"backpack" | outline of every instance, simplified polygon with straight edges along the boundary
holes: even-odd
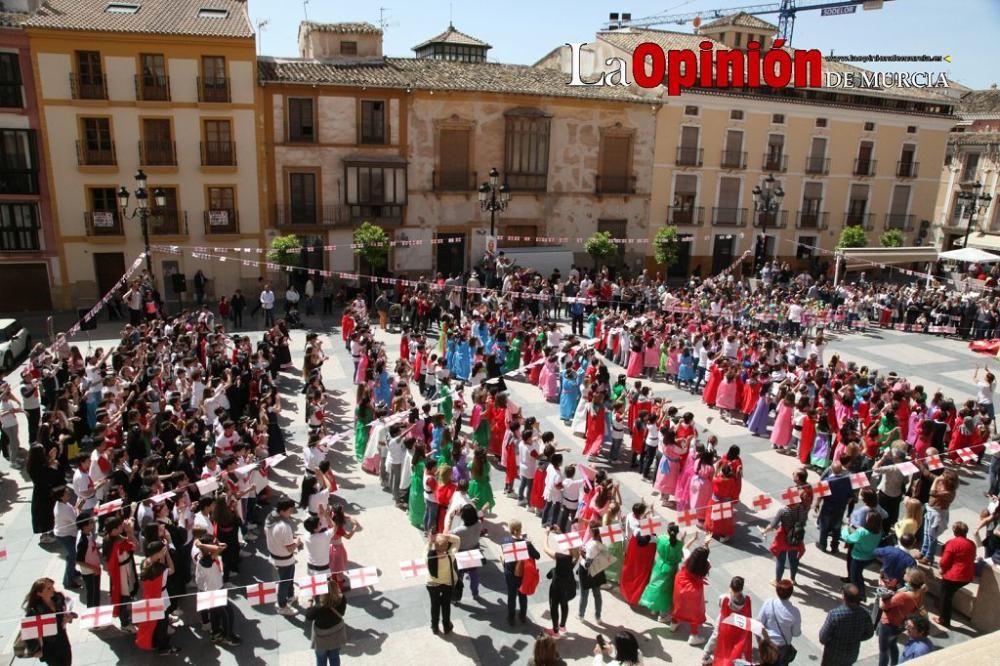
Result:
[[[806,520],[801,521],[797,521],[785,536],[786,542],[789,546],[797,547],[803,544],[805,536]]]

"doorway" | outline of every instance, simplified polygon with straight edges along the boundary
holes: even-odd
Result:
[[[442,273],[446,278],[455,275],[463,275],[465,271],[466,237],[465,233],[440,233],[435,235],[441,242],[437,245],[436,256],[436,262],[437,272]]]
[[[688,277],[689,272],[692,246],[694,241],[693,236],[689,235],[678,235],[677,252],[677,261],[667,269],[667,277],[676,278]]]
[[[97,299],[102,297],[118,285],[126,270],[124,253],[93,253],[95,274],[98,291]]]
[[[732,235],[716,235],[714,238],[714,244],[712,264],[712,275],[716,275],[730,266],[733,262],[735,239]]]

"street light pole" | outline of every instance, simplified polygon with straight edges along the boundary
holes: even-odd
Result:
[[[980,181],[976,181],[971,188],[972,191],[961,191],[956,195],[963,205],[963,213],[966,206],[970,211],[969,218],[964,236],[963,247],[968,247],[968,241],[978,212],[985,212],[992,200],[992,196],[988,193],[984,194],[979,194],[983,186]]]
[[[495,237],[495,217],[497,212],[504,212],[510,200],[510,191],[506,184],[499,184],[499,171],[494,167],[489,171],[489,180],[481,185],[478,191],[481,210],[490,212],[490,236]]]
[[[755,186],[752,191],[754,210],[759,216],[761,229],[761,233],[758,239],[758,245],[755,249],[755,272],[761,270],[766,259],[767,226],[768,216],[777,213],[784,193],[779,182],[774,177],[772,173],[762,180],[762,185]]]
[[[136,207],[132,214],[128,212],[130,193],[124,185],[120,186],[118,197],[122,216],[127,219],[139,218],[143,237],[146,266],[151,282],[155,285],[155,278],[152,265],[149,232],[149,220],[150,210],[146,174],[140,169],[135,175],[136,188],[134,194],[136,201]],[[166,204],[166,193],[158,187],[153,193],[154,205],[158,208],[164,208]]]

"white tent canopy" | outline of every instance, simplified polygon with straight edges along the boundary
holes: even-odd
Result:
[[[1000,256],[976,248],[969,247],[947,251],[939,254],[939,260],[947,260],[967,262],[986,263],[996,262],[1000,261]]]

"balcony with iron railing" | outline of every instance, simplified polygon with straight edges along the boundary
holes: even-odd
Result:
[[[320,226],[327,226],[350,225],[351,221],[344,205],[319,205],[293,203],[291,204],[276,204],[274,208],[274,225],[279,228],[314,228]]]
[[[871,231],[874,227],[873,222],[873,213],[858,213],[846,212],[844,215],[844,226],[857,226],[862,228],[867,231]]]
[[[106,76],[101,75],[94,77],[82,77],[77,74],[69,74],[72,99],[83,100],[108,100]]]
[[[198,97],[199,103],[231,103],[230,78],[216,78],[208,79],[197,77]]]
[[[236,146],[235,142],[215,141],[201,142],[201,162],[202,166],[236,166]]]
[[[722,168],[735,169],[745,169],[747,164],[747,152],[743,151],[736,151],[722,150],[720,157],[720,165]]]
[[[78,165],[83,166],[115,166],[117,163],[116,156],[115,143],[113,142],[104,147],[92,147],[85,142],[77,140],[76,145]]]
[[[91,237],[110,236],[123,236],[124,232],[120,216],[118,211],[94,211],[94,212],[84,212],[84,219],[86,231],[86,235]]]
[[[901,160],[897,162],[896,176],[900,178],[916,178],[919,170],[919,162]]]
[[[176,166],[177,162],[176,147],[175,142],[171,141],[139,141],[139,158],[141,166]]]
[[[141,101],[171,101],[170,88],[168,76],[148,75],[138,75],[134,76],[136,100]]]
[[[828,175],[830,167],[830,158],[822,157],[807,156],[805,160],[804,170],[806,174],[815,175]]]
[[[858,158],[854,160],[853,175],[869,177],[874,176],[876,171],[877,161],[869,158]]]
[[[775,212],[752,212],[753,224],[754,228],[779,229],[786,228],[788,223],[788,210],[780,210]]]
[[[787,171],[787,161],[788,156],[785,154],[765,154],[763,157],[761,167],[762,171],[777,172],[783,172]]]
[[[0,194],[6,195],[19,194],[30,195],[39,193],[39,187],[38,174],[37,170],[31,169],[7,169],[0,167]]]
[[[701,226],[704,221],[704,207],[680,206],[672,206],[668,208],[667,223],[676,226]]]
[[[153,209],[148,216],[149,231],[151,236],[185,236],[189,234],[187,212],[169,208]]]
[[[359,224],[366,221],[377,226],[398,226],[402,224],[405,206],[392,204],[365,203],[367,204],[346,204],[350,224]]]
[[[703,149],[691,147],[681,146],[677,148],[676,161],[676,165],[681,166],[692,166],[699,167],[703,165]]]
[[[823,230],[828,228],[829,212],[801,211],[797,211],[796,222],[796,228],[800,229]]]
[[[444,171],[434,170],[432,173],[432,187],[434,192],[476,192],[479,185],[476,171]]]
[[[747,209],[745,208],[712,207],[712,224],[718,226],[742,227],[746,225]]]
[[[204,211],[204,235],[239,234],[239,228],[238,211],[234,209],[216,209]]]
[[[543,173],[506,172],[504,175],[505,184],[512,190],[524,192],[543,192],[547,191],[547,174]]]
[[[614,194],[634,194],[636,190],[636,176],[620,176],[598,175],[595,178],[595,193],[599,195]]]
[[[885,216],[884,228],[887,230],[893,229],[906,232],[912,231],[913,227],[913,215],[887,213]]]

